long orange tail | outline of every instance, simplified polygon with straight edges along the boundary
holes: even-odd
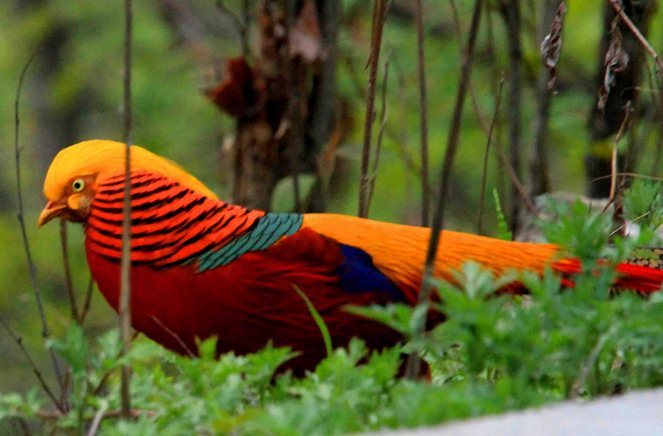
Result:
[[[370,254],[376,266],[402,289],[407,300],[413,302],[417,300],[430,233],[428,228],[395,224],[342,215],[326,214],[305,214],[303,225],[342,243],[360,248]],[[465,233],[449,231],[443,231],[435,265],[435,275],[445,279],[452,279],[450,271],[458,269],[467,261],[476,261],[500,276],[509,270],[531,270],[541,274],[548,265],[563,275],[571,275],[580,272],[580,263],[576,260],[557,260],[558,247],[552,244],[513,242]],[[621,288],[630,289],[645,293],[655,292],[663,287],[663,271],[655,265],[637,265],[626,263],[616,267],[619,274],[616,285]]]

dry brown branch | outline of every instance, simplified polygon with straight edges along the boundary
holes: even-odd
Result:
[[[107,404],[103,402],[99,409],[96,413],[91,423],[88,431],[86,436],[95,436],[97,433],[102,420],[107,409]]]
[[[502,168],[506,170],[507,175],[515,192],[515,193],[527,208],[530,213],[536,214],[536,208],[529,195],[526,186],[519,178],[511,162],[507,157],[502,148],[499,148],[498,153],[499,162]]]
[[[504,80],[504,74],[500,79],[496,102],[491,122],[488,133],[484,155],[479,204],[478,209],[477,231],[478,235],[483,233],[483,212],[485,200],[485,192],[487,181],[488,164],[489,160],[490,150],[494,129],[498,119]]]
[[[131,283],[130,279],[131,259],[131,176],[130,154],[132,139],[131,75],[132,22],[133,18],[132,0],[125,0],[125,24],[124,57],[123,99],[125,157],[125,174],[123,211],[122,234],[121,272],[120,283],[119,314],[119,325],[122,342],[122,356],[128,356],[131,346]],[[132,418],[131,409],[130,378],[131,370],[129,364],[124,363],[121,368],[121,400],[122,416],[126,419]]]
[[[372,31],[370,55],[368,60],[369,76],[366,95],[366,108],[361,168],[359,195],[358,217],[368,217],[370,184],[369,167],[371,152],[372,129],[375,116],[374,109],[376,86],[380,52],[383,30],[387,9],[386,0],[374,0],[373,10]]]
[[[637,178],[647,180],[659,181],[663,181],[663,177],[651,176],[636,173],[628,172],[620,172],[615,174],[616,176]],[[592,182],[602,180],[612,178],[612,174],[603,176],[601,176],[591,180],[594,181]]]
[[[481,129],[488,135],[488,132],[490,128],[488,122],[485,118],[483,112],[481,111],[477,93],[471,79],[468,85],[468,92],[472,106],[473,111]],[[454,27],[461,57],[463,54],[464,48],[462,24],[460,18],[457,5],[455,0],[451,0],[450,5],[452,12]],[[487,58],[494,64],[495,58],[490,56]],[[488,44],[492,44],[491,39]]]
[[[660,58],[659,55],[633,22],[624,11],[622,7],[622,0],[608,0],[613,8],[641,45],[653,59],[655,63],[659,73],[663,73],[663,59]]]
[[[65,413],[54,411],[43,410],[37,412],[36,415],[40,418],[46,420],[58,420],[64,417]],[[158,415],[158,412],[151,410],[133,409],[129,411],[130,418],[138,418],[141,416],[147,416],[152,417]],[[120,409],[121,410],[113,410],[105,412],[102,416],[102,420],[105,419],[110,418],[114,419],[119,418],[124,418],[124,411]]]
[[[387,59],[384,64],[384,74],[382,83],[381,98],[380,123],[376,143],[376,149],[370,176],[370,183],[368,199],[368,205],[370,206],[375,188],[375,184],[377,177],[381,155],[382,145],[384,134],[387,124],[387,98],[386,100],[388,84],[389,60]]]
[[[168,327],[158,318],[152,315],[150,318],[157,324],[177,342],[180,346],[186,352],[187,356],[191,358],[196,357],[196,354],[191,350],[189,348],[186,344],[177,333]]]
[[[70,307],[71,317],[76,323],[81,324],[73,283],[70,266],[67,236],[67,224],[65,220],[60,220],[60,238],[63,262],[63,266],[65,275],[66,290]]]
[[[618,131],[615,137],[613,144],[611,156],[611,169],[610,186],[609,203],[614,200],[616,193],[616,189],[618,182],[618,172],[617,168],[618,150],[618,145],[621,140],[628,129],[629,124],[632,117],[633,110],[631,101],[628,101],[624,109],[625,113]]]
[[[472,66],[475,44],[480,22],[483,0],[475,0],[467,42],[461,61],[460,74],[455,103],[449,131],[446,150],[440,173],[438,197],[432,223],[431,235],[427,252],[423,275],[417,304],[424,307],[428,305],[432,290],[433,265],[436,257],[441,236],[441,231],[444,227],[444,206],[446,202],[446,196],[456,151],[458,147],[464,102],[467,93]],[[418,353],[414,352],[409,355],[406,370],[406,377],[413,379],[419,376],[421,362]],[[426,326],[425,318],[416,328],[415,334],[421,334]]]
[[[582,366],[578,379],[575,381],[569,394],[569,399],[577,398],[582,392],[581,392],[586,382],[586,380],[595,364],[597,359],[606,343],[615,332],[616,328],[613,326],[606,332],[599,336],[595,345]]]
[[[17,86],[16,94],[14,103],[15,117],[15,131],[14,143],[16,176],[17,198],[17,205],[18,205],[17,218],[20,226],[23,244],[25,250],[29,273],[40,318],[42,330],[42,338],[46,341],[50,338],[50,333],[41,298],[41,292],[37,278],[36,266],[33,260],[30,247],[25,223],[22,191],[21,176],[20,156],[22,148],[19,144],[20,116],[20,95],[25,77],[28,69],[32,62],[35,58],[39,50],[36,50],[31,56],[22,69]],[[64,388],[62,372],[54,351],[49,346],[49,353],[60,389]]]
[[[430,212],[429,213],[430,203],[429,166],[428,137],[428,104],[425,65],[425,40],[423,20],[423,11],[422,0],[416,0],[417,49],[418,59],[419,93],[420,123],[420,131],[421,177],[422,195],[421,222],[423,226],[427,226],[429,222]]]
[[[94,285],[94,279],[90,276],[87,287],[83,304],[80,314],[80,323],[83,324],[90,310],[93,291]]]
[[[480,128],[488,135],[489,124],[480,108],[480,105],[475,87],[473,86],[472,79],[468,86],[468,92],[473,111]],[[456,0],[451,0],[449,2],[452,14],[453,27],[458,45],[459,51],[459,55],[462,56],[464,50],[463,43],[464,45],[463,36],[463,28],[460,17]],[[489,60],[494,62],[494,58],[488,58]],[[489,9],[487,5],[485,9]]]
[[[18,336],[11,328],[7,322],[0,315],[0,323],[12,339],[16,342],[27,361],[31,369],[37,378],[43,390],[51,400],[56,408],[62,413],[66,413],[64,408],[56,398],[52,390],[51,390],[41,372],[25,347],[23,343],[22,337]]]

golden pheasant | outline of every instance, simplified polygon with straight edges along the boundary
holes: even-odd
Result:
[[[397,333],[384,326],[345,311],[345,307],[394,302],[416,303],[430,229],[333,214],[283,214],[251,210],[219,200],[208,188],[177,165],[138,146],[131,147],[131,284],[132,326],[164,346],[181,353],[196,353],[197,340],[217,335],[219,352],[232,351],[240,354],[257,351],[270,341],[276,346],[288,346],[302,354],[288,364],[298,373],[313,367],[325,354],[324,344],[314,320],[295,287],[301,289],[321,315],[330,331],[334,347],[346,344],[351,337],[360,337],[373,349],[392,345],[401,339]],[[48,201],[38,220],[40,226],[56,217],[84,223],[86,256],[93,276],[108,303],[117,311],[120,271],[125,149],[122,143],[94,139],[65,148],[54,158],[44,181],[44,192]],[[444,230],[435,266],[435,275],[446,278],[466,261],[475,261],[499,275],[510,269],[528,269],[542,274],[547,265],[566,274],[579,270],[578,261],[556,259],[556,245],[514,242]],[[654,267],[620,264],[616,284],[648,293],[661,289],[663,272]]]

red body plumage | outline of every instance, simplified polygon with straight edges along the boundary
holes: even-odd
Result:
[[[287,241],[260,252],[246,254],[230,264],[198,273],[193,265],[175,266],[159,269],[144,265],[134,266],[131,273],[132,293],[132,322],[135,328],[161,344],[182,354],[196,354],[196,339],[218,336],[218,351],[242,354],[257,351],[271,341],[276,346],[287,346],[303,354],[289,362],[286,366],[301,374],[305,369],[311,369],[326,354],[322,336],[304,301],[295,291],[293,283],[303,290],[324,319],[333,337],[333,346],[344,346],[353,336],[365,338],[369,347],[377,349],[396,343],[400,338],[394,331],[368,320],[352,315],[344,310],[345,305],[364,305],[387,302],[387,296],[379,291],[351,294],[343,291],[332,272],[339,261],[333,247],[333,241],[323,238],[311,231],[303,231]],[[92,273],[101,291],[111,306],[117,310],[119,282],[119,264],[97,253],[89,248],[87,254]]]

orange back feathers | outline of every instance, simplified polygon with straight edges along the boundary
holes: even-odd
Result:
[[[400,287],[405,291],[407,300],[416,301],[416,296],[420,287],[426,253],[430,235],[430,228],[394,224],[342,215],[326,214],[305,214],[303,225],[345,244],[361,248],[372,256],[375,265]],[[435,275],[447,279],[451,279],[450,271],[458,269],[467,261],[475,261],[491,269],[496,275],[500,275],[511,269],[527,269],[542,273],[559,249],[553,244],[528,243],[507,241],[476,235],[451,231],[443,231],[435,264]]]

